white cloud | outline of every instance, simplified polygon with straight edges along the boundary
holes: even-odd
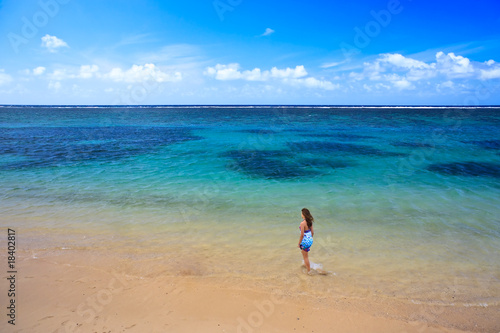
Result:
[[[438,71],[450,77],[465,77],[469,76],[474,72],[474,68],[469,59],[462,56],[457,56],[453,53],[449,53],[446,55],[442,52],[438,52],[436,55],[437,67]]]
[[[260,69],[258,68],[256,68],[251,71],[245,71],[242,73],[242,77],[246,80],[251,81],[262,81],[266,80],[266,77],[262,74]]]
[[[236,63],[232,63],[227,65],[219,64],[213,67],[207,67],[204,73],[206,75],[211,76],[218,80],[238,80],[240,79],[248,81],[267,81],[273,78],[281,79],[292,78],[298,78],[307,76],[307,72],[303,66],[297,66],[294,68],[279,69],[275,66],[270,70],[262,71],[258,67],[251,70],[240,71],[240,65]]]
[[[364,69],[361,77],[358,76],[357,79],[367,78],[371,80],[378,81],[386,79],[394,81],[390,77],[382,73],[395,73],[404,74],[406,81],[417,81],[434,78],[439,75],[443,75],[448,78],[461,78],[472,77],[476,74],[476,69],[471,61],[467,58],[450,53],[446,54],[439,52],[436,55],[436,62],[430,63],[426,63],[422,61],[406,57],[400,54],[382,54],[373,62],[364,63]],[[401,82],[400,87],[410,87],[406,82]],[[356,73],[350,76],[356,79]],[[493,64],[491,61],[486,64]]]
[[[66,42],[65,42],[61,39],[60,39],[55,36],[51,36],[47,34],[41,38],[42,42],[41,46],[46,48],[51,52],[56,52],[59,48],[64,47],[69,47]]]
[[[292,84],[300,85],[304,86],[308,88],[315,88],[327,90],[334,90],[340,88],[340,84],[334,84],[330,81],[317,79],[313,77],[307,77],[309,78],[299,79],[291,79],[290,82]]]
[[[382,80],[395,81],[393,74],[398,73],[406,73],[406,80],[411,81],[416,81],[429,78],[435,76],[435,69],[436,64],[430,64],[417,60],[405,57],[400,54],[382,54],[373,62],[365,62],[363,73],[351,73],[350,77],[357,80],[361,80],[367,78],[373,81],[378,81]],[[398,87],[411,87],[405,82],[401,82]]]
[[[278,80],[286,84],[297,86],[299,85],[309,88],[317,88],[327,90],[332,90],[337,88],[340,86],[325,80],[320,80],[313,77],[309,77],[305,78],[308,74],[303,65],[296,66],[295,68],[291,68],[279,69],[276,67],[263,71],[259,68],[255,68],[251,70],[240,71],[240,65],[236,63],[232,63],[227,65],[218,64],[213,67],[207,67],[204,73],[206,75],[222,81],[233,80],[256,81],[265,81]]]
[[[415,89],[415,86],[410,82],[407,79],[403,78],[404,79],[393,81],[394,88],[395,87],[400,90],[410,90]]]
[[[218,64],[214,67],[209,67],[205,70],[204,74],[206,75],[215,77],[215,79],[220,80],[233,80],[242,79],[242,74],[239,70],[240,66],[236,63],[232,63],[227,65]]]
[[[179,71],[172,74],[166,73],[162,71],[157,67],[153,64],[146,64],[144,65],[133,65],[130,69],[126,70],[119,68],[114,68],[108,73],[103,75],[103,77],[118,82],[137,83],[135,82],[155,81],[160,83],[165,82],[174,82],[182,80],[182,75]]]
[[[33,74],[36,76],[42,75],[46,70],[46,68],[41,66],[37,67],[33,69]]]
[[[274,78],[298,78],[303,77],[308,75],[308,74],[303,65],[299,65],[301,66],[296,66],[295,69],[290,68],[282,69],[278,69],[274,66],[271,70],[271,76]]]
[[[270,28],[266,28],[265,32],[261,35],[259,36],[268,36],[274,33],[276,31]]]
[[[492,79],[496,79],[500,78],[500,66],[498,66],[492,69],[482,70],[480,72],[480,78],[483,80]]]
[[[80,71],[78,76],[79,78],[88,79],[93,77],[94,76],[99,76],[99,67],[96,65],[83,65],[80,67]]]
[[[405,57],[400,54],[382,54],[380,58],[375,62],[382,65],[380,67],[384,67],[384,71],[387,70],[386,65],[392,66],[394,70],[399,71],[409,70],[406,77],[408,81],[416,81],[433,77],[436,75],[435,71],[436,63],[429,64],[415,59]],[[402,83],[402,85],[406,85],[406,83]]]
[[[421,61],[405,57],[400,54],[382,54],[380,58],[376,61],[393,65],[397,67],[409,69],[428,69],[434,67]]]
[[[134,65],[130,68],[126,70],[118,67],[112,69],[106,73],[102,73],[98,65],[83,65],[78,68],[68,68],[56,69],[47,76],[52,81],[58,81],[70,79],[88,79],[111,80],[117,82],[133,83],[149,81],[161,82],[176,82],[182,80],[182,75],[180,72],[168,73],[164,72],[153,64],[147,64],[143,65]]]
[[[4,69],[0,69],[0,85],[6,84],[11,82],[12,81],[12,77],[8,74],[5,74],[5,73]]]
[[[366,80],[381,82],[388,82],[391,86],[400,90],[408,90],[416,88],[415,84],[421,82],[421,87],[426,84],[431,84],[431,79],[437,89],[459,89],[462,85],[453,84],[455,80],[468,79],[479,79],[483,80],[496,79],[500,78],[500,65],[493,60],[482,62],[474,62],[465,57],[451,53],[437,52],[435,58],[435,62],[425,62],[398,54],[381,54],[373,61],[364,63],[362,72],[356,71],[349,73],[348,78],[350,82],[358,82]],[[365,85],[363,89],[369,91],[373,90],[373,86]]]

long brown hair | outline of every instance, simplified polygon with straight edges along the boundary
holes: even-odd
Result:
[[[302,211],[302,213],[309,229],[312,227],[312,222],[313,224],[314,219],[310,212],[307,208],[303,208]]]

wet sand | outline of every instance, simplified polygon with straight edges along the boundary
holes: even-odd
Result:
[[[2,332],[243,332],[494,332],[500,331],[499,306],[479,307],[456,307],[405,303],[394,299],[371,296],[363,297],[341,297],[334,295],[312,297],[301,292],[301,287],[314,279],[322,279],[320,275],[308,276],[300,272],[300,267],[296,267],[297,273],[296,286],[284,285],[283,289],[275,288],[271,289],[263,283],[246,281],[242,278],[228,278],[204,276],[193,266],[185,266],[176,268],[159,265],[153,261],[131,259],[127,262],[107,253],[80,251],[59,251],[50,256],[37,257],[33,252],[20,252],[18,256],[16,326],[8,325],[5,316],[0,325]],[[151,274],[140,268],[155,265],[155,273]],[[7,294],[5,282],[0,285],[2,296]]]

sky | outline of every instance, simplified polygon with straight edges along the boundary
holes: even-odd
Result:
[[[500,105],[500,2],[496,0],[455,1],[399,0],[320,1],[206,0],[161,1],[144,0],[0,0],[0,104],[99,105],[346,105]]]

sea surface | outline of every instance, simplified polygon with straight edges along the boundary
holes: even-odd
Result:
[[[19,250],[29,253],[30,259],[55,258],[67,250],[82,254],[95,252],[117,256],[124,261],[140,263],[139,274],[150,275],[167,274],[232,279],[250,285],[264,284],[277,288],[295,288],[298,280],[301,292],[319,295],[396,297],[410,302],[470,306],[499,305],[500,298],[500,107],[341,107],[241,106],[73,107],[3,106],[0,110],[0,227],[17,229]],[[315,234],[310,259],[329,274],[308,277],[305,284],[301,266],[302,256],[298,248],[300,209],[308,207],[315,218]]]

